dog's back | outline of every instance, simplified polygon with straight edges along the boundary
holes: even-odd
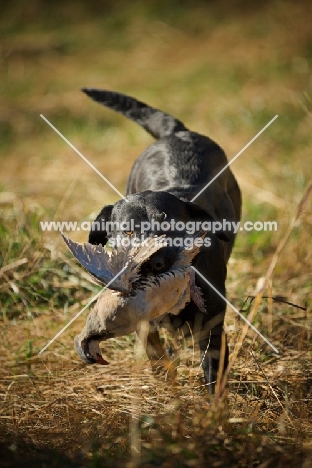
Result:
[[[239,222],[241,213],[241,194],[237,183],[232,173],[228,167],[224,170],[228,162],[226,157],[220,146],[208,137],[189,130],[185,126],[181,121],[166,113],[128,96],[113,91],[83,88],[84,92],[95,101],[123,115],[141,126],[156,139],[137,159],[128,178],[126,195],[148,190],[157,191],[166,191],[185,201],[192,201],[196,196],[196,204],[202,207],[217,221]],[[226,258],[230,255],[234,243],[235,235],[233,231],[228,231],[230,242],[225,246]],[[220,175],[197,197],[198,193],[218,174]]]

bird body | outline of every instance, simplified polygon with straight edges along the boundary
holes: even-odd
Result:
[[[79,244],[72,241],[63,235],[64,240],[71,251],[97,282],[115,289],[105,289],[98,299],[88,316],[85,327],[75,339],[75,348],[80,358],[87,363],[109,364],[102,358],[99,343],[113,337],[126,335],[138,331],[141,321],[156,322],[168,313],[177,315],[191,299],[196,303],[201,310],[205,311],[200,290],[195,284],[194,272],[191,266],[191,261],[200,249],[194,242],[191,248],[182,248],[173,266],[167,271],[158,275],[140,277],[140,267],[149,257],[164,245],[165,240],[153,237],[148,239],[133,249],[118,249],[110,255],[105,248],[88,244]],[[113,281],[117,262],[119,267],[123,264],[125,268],[118,281]],[[202,238],[205,233],[201,233]]]

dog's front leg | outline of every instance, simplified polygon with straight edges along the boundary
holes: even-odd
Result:
[[[223,325],[218,323],[210,332],[208,337],[200,341],[199,345],[201,353],[201,363],[204,373],[207,389],[210,395],[214,395],[217,381],[218,378],[221,379],[228,365],[229,359],[229,352],[226,337],[223,333]],[[218,369],[221,368],[222,374],[218,377]],[[225,340],[222,340],[222,336],[224,336]],[[222,361],[220,367],[220,359]]]

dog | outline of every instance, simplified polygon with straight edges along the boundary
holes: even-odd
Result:
[[[197,227],[204,223],[222,222],[239,223],[241,215],[241,193],[237,182],[227,164],[227,159],[221,147],[208,137],[187,129],[181,121],[132,97],[116,92],[87,88],[81,90],[96,102],[121,114],[143,127],[156,141],[147,148],[136,160],[127,181],[126,197],[112,205],[106,205],[101,209],[89,234],[89,243],[96,245],[100,244],[104,245],[111,240],[164,234],[173,240],[185,236],[185,232],[180,232],[177,228],[191,222]],[[161,368],[169,370],[169,376],[174,376],[176,369],[170,351],[163,348],[158,329],[163,326],[173,333],[180,329],[187,335],[191,332],[200,349],[202,366],[207,387],[210,394],[214,393],[219,368],[225,370],[228,364],[229,354],[227,342],[222,348],[223,325],[226,308],[224,299],[228,260],[234,244],[235,234],[232,229],[225,232],[220,230],[209,233],[209,245],[203,244],[199,252],[193,261],[193,265],[217,290],[222,296],[218,294],[196,273],[195,281],[202,291],[206,310],[202,312],[192,300],[176,315],[167,314],[157,326],[151,322],[146,344],[146,351],[155,373]],[[160,249],[142,267],[142,274],[149,275],[162,273],[172,266],[177,255],[178,247],[172,245]],[[165,221],[166,231],[162,230]],[[142,232],[142,225],[147,228]]]

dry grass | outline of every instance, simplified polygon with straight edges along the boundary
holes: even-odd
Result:
[[[258,7],[248,2],[197,2],[190,7],[187,2],[117,2],[117,8],[105,2],[57,4],[58,8],[33,0],[26,3],[7,3],[2,21],[1,68],[4,77],[0,94],[1,123],[0,224],[1,387],[0,430],[1,467],[26,466],[43,467],[154,466],[295,467],[312,467],[311,247],[312,221],[311,196],[299,205],[311,182],[312,37],[309,19],[311,2],[269,2]],[[107,87],[131,94],[179,117],[192,128],[212,136],[232,158],[276,113],[280,118],[232,165],[244,195],[243,220],[278,220],[278,232],[240,232],[228,269],[227,298],[247,315],[280,352],[277,356],[228,309],[226,323],[233,363],[224,395],[209,401],[203,382],[198,353],[190,339],[179,337],[180,363],[176,384],[153,378],[146,358],[133,336],[106,342],[104,355],[110,363],[109,367],[87,366],[80,362],[73,349],[73,337],[82,327],[86,317],[81,317],[39,358],[38,352],[98,290],[68,254],[57,233],[40,232],[39,220],[90,220],[104,204],[113,202],[118,198],[39,117],[41,112],[122,191],[136,155],[152,140],[141,129],[86,100],[78,91],[81,86]],[[85,240],[86,232],[69,234],[76,240]],[[271,299],[276,295],[301,308]],[[259,279],[267,275],[268,283],[263,291]],[[253,302],[245,301],[248,296],[256,296]]]

